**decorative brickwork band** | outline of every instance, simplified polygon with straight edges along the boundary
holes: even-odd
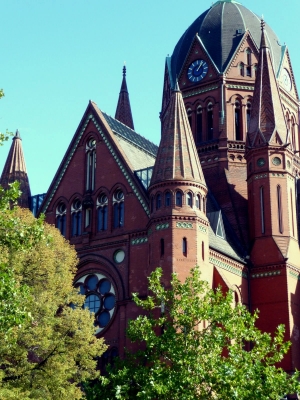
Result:
[[[169,228],[169,223],[164,223],[156,225],[156,230],[161,230]]]
[[[177,222],[176,225],[177,228],[182,228],[191,229],[193,228],[193,224],[192,223],[182,222]]]
[[[131,242],[132,246],[133,245],[143,244],[148,242],[148,238],[147,237],[143,237],[143,238],[132,239]]]

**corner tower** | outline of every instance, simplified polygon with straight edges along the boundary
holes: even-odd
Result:
[[[117,107],[116,111],[115,118],[116,119],[124,124],[130,128],[134,130],[134,127],[132,115],[130,103],[128,89],[127,90],[126,73],[126,67],[124,64],[123,71],[123,78],[120,91]]]
[[[18,201],[19,206],[25,208],[29,208],[29,198],[31,195],[29,181],[25,161],[22,145],[22,140],[19,131],[17,130],[15,135],[12,140],[12,144],[1,176],[0,183],[3,188],[8,189],[10,184],[16,181],[20,182],[20,189],[22,193]]]
[[[160,265],[163,269],[166,282],[169,282],[171,273],[176,272],[182,280],[189,274],[190,269],[196,265],[200,265],[205,277],[210,281],[209,271],[208,220],[206,216],[206,206],[207,188],[196,149],[180,90],[177,84],[172,92],[168,108],[162,118],[162,136],[149,189],[151,214],[149,224],[150,264],[151,270]]]
[[[298,283],[300,254],[299,249],[296,211],[295,174],[293,164],[296,160],[289,141],[290,133],[285,118],[278,85],[273,66],[269,47],[267,43],[263,20],[261,26],[262,30],[259,60],[253,99],[253,106],[250,119],[246,153],[247,167],[248,202],[251,245],[250,257],[252,266],[251,279],[251,293],[253,309],[260,308],[259,327],[264,330],[273,332],[279,324],[284,324],[286,329],[286,339],[293,342],[293,348],[283,361],[283,369],[292,371],[300,366],[299,341],[296,333],[300,324],[299,303],[295,299]]]

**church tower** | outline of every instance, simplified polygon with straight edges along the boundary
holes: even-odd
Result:
[[[22,193],[18,201],[19,206],[25,208],[29,208],[29,198],[31,195],[29,181],[25,161],[22,145],[22,140],[19,131],[17,130],[15,135],[12,140],[12,144],[1,176],[0,183],[3,188],[8,189],[10,184],[16,181],[20,182],[20,189]]]
[[[123,71],[123,78],[120,91],[117,107],[116,111],[115,118],[116,119],[126,125],[130,128],[134,130],[134,125],[133,120],[130,103],[128,89],[127,90],[126,73],[126,67],[124,64]]]
[[[263,20],[261,24],[262,30],[260,51],[253,103],[246,146],[248,197],[251,249],[250,258],[252,267],[251,278],[252,309],[260,309],[259,327],[266,331],[274,331],[279,324],[284,324],[286,329],[286,338],[294,343],[293,349],[284,361],[284,369],[291,370],[300,366],[298,331],[300,320],[298,303],[293,300],[297,287],[297,282],[292,276],[299,276],[299,262],[300,256],[298,238],[296,211],[295,176],[293,170],[293,164],[295,156],[291,149],[290,134],[285,118],[278,85],[273,66],[269,47],[266,40]]]
[[[206,205],[207,189],[183,101],[182,95],[177,84],[172,92],[168,108],[162,117],[162,136],[149,189],[150,201],[149,241],[150,247],[149,258],[151,270],[161,265],[164,272],[164,278],[167,286],[169,282],[171,273],[176,272],[181,280],[185,279],[191,269],[197,265],[201,266],[204,278],[211,280],[212,278],[209,272],[209,257],[208,234],[209,223],[206,214]]]

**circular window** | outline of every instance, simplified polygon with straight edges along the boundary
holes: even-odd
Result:
[[[261,167],[265,165],[265,159],[263,158],[259,158],[257,161],[257,166]]]
[[[108,198],[106,194],[104,193],[100,194],[100,195],[98,199],[99,204],[106,204],[108,202]]]
[[[281,159],[279,157],[275,157],[272,159],[272,163],[276,166],[279,166],[281,163]]]
[[[116,299],[115,290],[111,282],[108,278],[101,274],[92,274],[90,275],[86,275],[81,278],[76,282],[75,287],[78,288],[79,293],[86,296],[85,301],[83,307],[88,309],[95,314],[95,324],[97,328],[96,334],[101,332],[109,323],[113,316],[115,309],[116,303]]]
[[[95,147],[96,143],[96,140],[93,138],[91,138],[88,143],[88,146],[91,148]]]
[[[58,212],[62,214],[66,212],[66,207],[65,203],[61,202],[58,206],[57,208]]]
[[[125,257],[125,252],[122,250],[117,250],[114,254],[114,258],[115,262],[120,263],[124,261]]]
[[[75,199],[74,203],[73,201],[73,206],[74,210],[80,210],[81,208],[81,201],[79,199]]]

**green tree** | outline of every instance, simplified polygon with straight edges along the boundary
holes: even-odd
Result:
[[[9,206],[9,202],[18,193],[6,192],[0,189],[0,314],[1,321],[0,338],[0,399],[80,399],[84,396],[79,384],[88,379],[95,379],[98,375],[96,368],[96,358],[101,355],[106,348],[103,340],[95,337],[94,319],[90,312],[82,308],[84,299],[72,286],[77,263],[76,252],[54,227],[44,223],[43,219],[35,219],[29,210]],[[3,326],[10,330],[8,334]],[[15,185],[12,190],[17,191]]]
[[[199,268],[194,268],[184,283],[179,282],[177,276],[173,275],[170,289],[165,289],[161,283],[162,270],[158,269],[149,277],[149,289],[152,294],[145,300],[140,299],[137,294],[133,294],[134,302],[143,309],[143,314],[129,323],[128,336],[132,342],[139,343],[141,350],[133,354],[128,353],[124,360],[119,360],[113,367],[109,366],[107,376],[101,376],[96,385],[87,386],[88,399],[173,399],[189,400],[196,399],[237,399],[241,400],[266,399],[278,399],[285,394],[299,391],[298,374],[290,376],[277,366],[289,349],[290,344],[284,341],[284,326],[279,326],[273,336],[254,327],[258,314],[251,315],[243,305],[233,305],[233,295],[229,292],[225,297],[219,289],[214,291],[209,288],[207,283],[201,280]]]

